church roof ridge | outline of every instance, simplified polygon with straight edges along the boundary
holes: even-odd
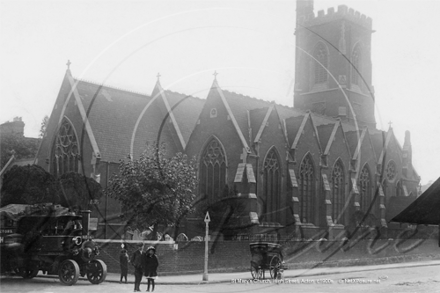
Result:
[[[97,86],[101,86],[104,88],[121,91],[138,95],[144,96],[145,98],[149,98],[150,96],[150,95],[138,91],[130,90],[123,88],[111,85],[105,84],[100,83],[89,79],[79,78],[75,78],[73,79],[79,82],[88,83]]]
[[[229,90],[226,90],[222,89],[223,92],[229,93],[241,97],[239,98],[244,98],[260,102],[267,103],[268,108],[271,104],[275,104],[277,106],[289,109],[290,110],[298,111],[298,109],[282,104],[280,104],[276,102],[273,100],[267,100],[260,98],[253,97],[248,95],[246,95]]]
[[[186,94],[184,93],[173,91],[168,89],[164,89],[164,93],[165,92],[172,94],[182,95],[183,96],[192,98],[204,101],[205,99],[191,95]]]
[[[245,98],[258,101],[267,103],[269,106],[271,103],[271,101],[264,100],[259,98],[253,97],[247,95],[243,95],[243,94],[228,90],[221,89],[223,90],[221,91],[228,93],[238,96],[242,98]]]

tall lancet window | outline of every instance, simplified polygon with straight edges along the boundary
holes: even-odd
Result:
[[[78,172],[79,162],[79,151],[78,140],[72,124],[70,123],[68,119],[64,118],[57,134],[54,145],[52,163],[53,161],[53,172],[56,177],[68,172]]]
[[[362,54],[361,45],[357,44],[353,50],[351,64],[351,83],[359,86],[361,85],[361,81],[360,74],[362,74]]]
[[[332,218],[335,223],[343,224],[343,216],[342,216],[345,203],[345,182],[344,169],[341,161],[339,159],[333,168],[332,177],[332,195],[331,199],[332,205]]]
[[[226,158],[224,150],[219,142],[216,138],[212,138],[208,143],[205,148],[202,154],[200,162],[199,180],[200,192],[201,196],[206,196],[208,203],[212,203],[221,197],[224,191],[226,183]]]
[[[368,209],[371,202],[371,186],[370,173],[367,167],[365,165],[360,174],[359,182],[360,192],[360,198],[361,196],[360,203],[360,208],[363,212],[367,212]]]
[[[313,55],[314,59],[314,70],[315,84],[322,83],[326,82],[328,77],[327,69],[328,67],[328,52],[326,46],[321,42],[319,42],[315,47]]]
[[[300,166],[299,174],[300,194],[300,218],[303,223],[312,223],[314,219],[313,218],[313,208],[315,189],[315,180],[313,162],[311,156],[308,154],[303,160]]]
[[[264,212],[266,216],[264,220],[271,222],[280,222],[280,193],[281,179],[279,158],[275,148],[271,148],[266,157],[263,168],[264,176],[263,180],[265,197],[265,201]]]

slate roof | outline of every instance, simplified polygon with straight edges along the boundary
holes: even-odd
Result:
[[[126,158],[130,152],[130,142],[135,123],[141,112],[151,98],[149,96],[121,90],[106,86],[102,86],[88,82],[79,80],[77,84],[77,89],[85,109],[89,114],[88,116],[91,127],[101,153],[101,157],[102,161],[117,162],[122,158]],[[92,99],[96,97],[92,104]]]
[[[183,137],[186,143],[188,143],[191,134],[197,122],[200,113],[203,107],[205,100],[175,92],[167,90],[165,90],[166,96],[169,102],[171,108],[178,103],[180,103],[173,109],[173,113],[177,121]]]
[[[232,112],[243,135],[248,139],[248,122],[247,111],[251,111],[255,113],[256,110],[263,109],[267,110],[271,105],[275,105],[274,109],[278,114],[281,124],[284,128],[283,120],[292,117],[301,117],[306,114],[303,112],[287,106],[276,104],[272,102],[262,100],[232,92],[226,90],[222,90],[224,96],[230,107]],[[258,128],[253,127],[253,139],[260,128],[261,123],[256,123],[253,120],[252,125],[258,124]]]
[[[360,131],[346,131],[345,134],[350,151],[351,154],[354,155],[357,147],[361,138],[362,134],[362,130],[358,130]]]
[[[247,136],[248,130],[248,124],[247,111],[260,108],[267,108],[271,106],[271,102],[266,101],[253,98],[225,90],[222,90],[224,96],[229,105],[232,112],[242,133],[247,140],[248,134]]]
[[[101,161],[118,162],[129,155],[133,132],[137,121],[143,110],[152,99],[150,96],[114,88],[107,86],[101,86],[90,82],[78,80],[77,89],[86,111],[89,112],[89,121],[94,135],[101,153]],[[134,153],[139,154],[142,152],[147,142],[152,142],[157,140],[157,135],[164,116],[153,103],[151,108],[147,110],[142,117],[135,135],[134,146]],[[204,101],[191,96],[174,109],[174,114],[185,139],[187,141],[192,130],[196,122]],[[171,107],[185,95],[172,92],[166,91]],[[160,138],[169,140],[169,134],[166,133]],[[96,97],[91,106],[92,100],[96,95]]]
[[[320,143],[321,143],[322,150],[324,151],[326,148],[333,130],[336,123],[336,121],[332,124],[324,124],[317,126],[317,129]]]
[[[289,147],[291,147],[293,143],[294,142],[300,128],[302,122],[303,122],[305,114],[302,116],[294,116],[287,119],[286,120],[286,124],[287,132]]]
[[[250,110],[250,119],[252,131],[252,139],[251,144],[252,144],[256,137],[258,133],[266,115],[269,109],[268,107],[266,108],[262,108],[254,109]],[[244,133],[244,134],[247,139],[246,133]]]
[[[102,161],[116,162],[130,155],[133,132],[137,121],[143,110],[152,99],[149,95],[132,92],[107,86],[102,86],[88,81],[76,80],[80,97],[85,109],[89,114],[89,121],[100,151]],[[247,110],[256,113],[260,109],[265,113],[270,106],[275,105],[274,109],[278,115],[282,126],[284,127],[283,119],[286,119],[289,144],[293,142],[306,112],[225,90],[221,90],[231,110],[244,137],[248,140],[248,121]],[[174,116],[184,139],[187,144],[204,104],[205,100],[166,90],[165,95],[171,107],[182,101],[173,111]],[[166,114],[161,111],[157,103],[153,102],[150,107],[142,116],[134,137],[133,146],[133,153],[138,156],[145,147],[146,143],[156,141],[160,126]],[[317,129],[321,148],[325,149],[336,120],[331,117],[311,113],[311,117]],[[358,136],[355,126],[345,123],[341,123],[351,152],[353,153],[357,145]],[[379,157],[382,150],[382,131],[374,129],[369,129],[376,156]],[[164,127],[160,140],[178,144],[178,139],[174,133],[169,131],[170,127]],[[251,121],[255,136],[261,124],[261,121]],[[91,107],[92,98],[96,96]]]

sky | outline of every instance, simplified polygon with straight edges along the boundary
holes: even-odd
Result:
[[[217,71],[218,84],[224,89],[289,106],[293,105],[295,42],[294,38],[296,1],[261,0],[247,1],[120,1],[0,1],[0,124],[18,116],[24,118],[26,136],[37,137],[43,117],[51,113],[65,73],[67,60],[71,61],[70,69],[74,77],[146,94],[151,94],[159,73],[162,86],[170,90],[205,98]],[[403,145],[405,131],[410,130],[413,150],[413,164],[421,177],[423,184],[440,177],[440,120],[439,73],[433,69],[440,68],[440,36],[435,32],[440,26],[440,0],[395,0],[367,1],[345,0],[315,0],[315,12],[344,4],[372,18],[374,31],[372,41],[373,87],[375,91],[377,128],[387,130],[390,122],[399,141]]]

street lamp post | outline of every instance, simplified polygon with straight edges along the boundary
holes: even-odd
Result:
[[[207,212],[204,220],[206,225],[205,238],[205,249],[204,266],[203,281],[208,281],[208,245],[209,229],[209,225],[210,219],[209,212]]]

